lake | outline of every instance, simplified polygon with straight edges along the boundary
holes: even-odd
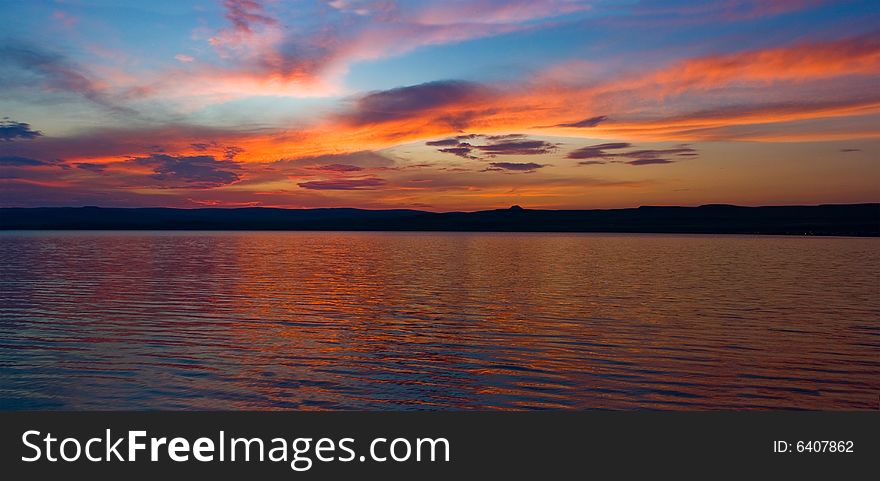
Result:
[[[0,232],[0,409],[367,409],[658,409],[667,410],[774,409],[878,409],[880,395],[880,239],[687,235],[313,232],[11,232]]]

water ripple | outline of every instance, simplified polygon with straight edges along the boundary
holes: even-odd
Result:
[[[0,409],[473,409],[877,409],[880,388],[880,239],[645,235],[424,233],[123,232],[7,232],[0,234]]]

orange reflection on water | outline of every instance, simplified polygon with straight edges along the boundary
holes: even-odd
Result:
[[[6,233],[1,235],[3,336],[0,404],[7,408],[376,409],[525,409],[529,408],[692,409],[871,409],[876,408],[880,303],[877,288],[877,239],[566,234],[133,232],[129,233]]]

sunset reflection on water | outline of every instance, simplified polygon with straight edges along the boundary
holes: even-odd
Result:
[[[7,409],[701,409],[876,409],[880,390],[880,309],[878,239],[712,236],[556,234],[269,232],[9,232],[0,234],[0,407]]]

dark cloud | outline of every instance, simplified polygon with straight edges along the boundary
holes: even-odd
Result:
[[[525,134],[503,134],[501,135],[494,135],[484,136],[488,141],[493,142],[518,139],[523,139],[527,137]],[[470,134],[469,136],[473,138],[480,137],[478,134]]]
[[[448,153],[467,159],[478,160],[479,158],[471,154],[472,150],[472,146],[466,143],[462,143],[457,147],[452,147],[448,148],[438,149],[439,152]]]
[[[212,145],[213,144],[205,143],[192,143],[191,145],[194,150],[198,151],[203,152],[209,149]]]
[[[361,179],[339,179],[303,182],[298,184],[298,186],[305,189],[320,190],[367,190],[374,189],[383,185],[387,182],[383,179],[377,178],[363,178]]]
[[[161,154],[156,154],[151,156],[131,159],[124,162],[148,167],[153,170],[152,178],[160,182],[162,188],[189,188],[200,189],[217,187],[237,182],[240,178],[238,164],[228,160],[217,160],[212,156],[176,156]]]
[[[466,141],[475,139],[484,138],[485,136],[478,134],[464,134],[453,137],[434,141],[430,141],[426,142],[426,145],[431,146],[455,146]],[[491,136],[494,137],[499,137],[497,136]]]
[[[351,175],[357,175],[362,179],[368,171],[376,171],[397,170],[396,161],[379,153],[371,151],[357,151],[344,153],[284,159],[269,163],[249,164],[243,167],[247,169],[247,177],[241,181],[241,185],[258,185],[271,182],[295,180],[300,181],[311,179],[321,179],[322,175],[335,179],[344,179]],[[308,184],[305,188],[321,189],[326,188],[324,184]],[[345,184],[341,184],[344,190],[353,190],[350,188],[344,189]],[[353,183],[354,187],[358,187],[357,183]]]
[[[555,145],[548,142],[537,140],[526,140],[524,141],[513,141],[474,146],[474,148],[478,149],[490,156],[505,155],[537,155],[549,153],[556,149]]]
[[[17,140],[24,140],[33,139],[42,135],[41,131],[32,130],[30,125],[28,123],[18,122],[6,119],[0,120],[0,142],[7,142]]]
[[[350,121],[357,124],[370,124],[408,118],[429,110],[448,105],[462,102],[479,97],[486,91],[485,87],[477,83],[462,81],[435,81],[416,85],[396,88],[389,90],[370,93],[356,100],[353,112],[347,116]]]
[[[449,153],[467,159],[477,160],[481,157],[475,154],[483,154],[489,157],[495,157],[499,155],[537,155],[550,153],[558,147],[554,144],[539,140],[528,140],[527,136],[522,134],[487,135],[475,134],[465,134],[454,137],[426,142],[428,146],[444,146],[438,152]],[[481,144],[476,141],[485,142]]]
[[[546,165],[534,163],[523,163],[501,162],[493,162],[489,164],[493,170],[503,170],[525,172],[531,172],[537,169],[541,168],[546,167]]]
[[[242,148],[237,146],[229,146],[224,149],[224,160],[232,160],[239,154],[246,150]]]
[[[446,138],[448,139],[443,139],[435,141],[430,141],[426,142],[426,145],[431,146],[454,146],[458,145],[460,141],[456,138]]]
[[[317,170],[332,172],[355,172],[364,170],[364,168],[359,166],[348,164],[329,164],[315,167],[316,171]]]
[[[179,153],[178,146],[192,146],[194,139],[224,138],[231,145],[242,139],[263,131],[257,130],[223,129],[185,124],[177,124],[169,122],[157,128],[109,128],[81,131],[73,136],[43,136],[34,141],[7,142],[3,144],[4,154],[43,159],[72,158],[119,158],[140,153],[148,155],[155,153],[157,139],[161,139],[172,154]],[[204,141],[205,150],[219,148],[217,143]]]
[[[684,144],[675,148],[663,149],[638,150],[621,153],[621,156],[632,160],[620,161],[626,164],[635,166],[669,164],[676,162],[666,157],[669,156],[693,156],[697,155],[696,150]]]
[[[682,144],[670,149],[655,149],[623,150],[633,147],[628,143],[605,143],[577,149],[568,153],[566,157],[572,159],[592,159],[579,162],[580,165],[598,165],[610,163],[621,163],[635,166],[665,164],[676,162],[667,157],[671,156],[693,157],[698,155],[697,151],[686,144]]]
[[[861,152],[861,149],[857,148],[844,148],[839,150],[841,151],[839,152],[846,153],[857,152]]]
[[[629,165],[639,166],[641,165],[664,164],[674,163],[674,161],[668,159],[658,158],[642,158],[644,159],[639,159],[623,162]]]
[[[594,127],[610,119],[606,116],[602,115],[585,119],[579,121],[568,123],[563,123],[554,125],[554,127],[564,127],[587,128]]]
[[[620,154],[629,158],[640,159],[653,159],[665,155],[682,155],[687,156],[696,154],[696,150],[692,148],[683,145],[677,148],[665,149],[641,150],[630,151]]]
[[[119,105],[108,97],[98,81],[92,79],[88,73],[81,67],[60,54],[44,50],[37,46],[14,43],[3,43],[0,47],[0,64],[4,65],[4,69],[11,68],[26,72],[25,76],[7,72],[3,81],[18,87],[42,86],[45,90],[68,92],[79,95],[86,99],[115,111],[130,114],[135,114],[133,110]]]
[[[50,164],[40,160],[25,157],[15,156],[0,156],[0,166],[23,167],[50,165]]]
[[[101,164],[84,162],[82,163],[76,163],[75,166],[80,169],[88,171],[97,173],[104,172],[107,166],[106,164]]]
[[[592,146],[589,146],[577,149],[568,153],[566,157],[570,159],[590,159],[612,157],[616,154],[605,152],[607,150],[616,150],[630,148],[632,144],[628,143],[605,143]]]

